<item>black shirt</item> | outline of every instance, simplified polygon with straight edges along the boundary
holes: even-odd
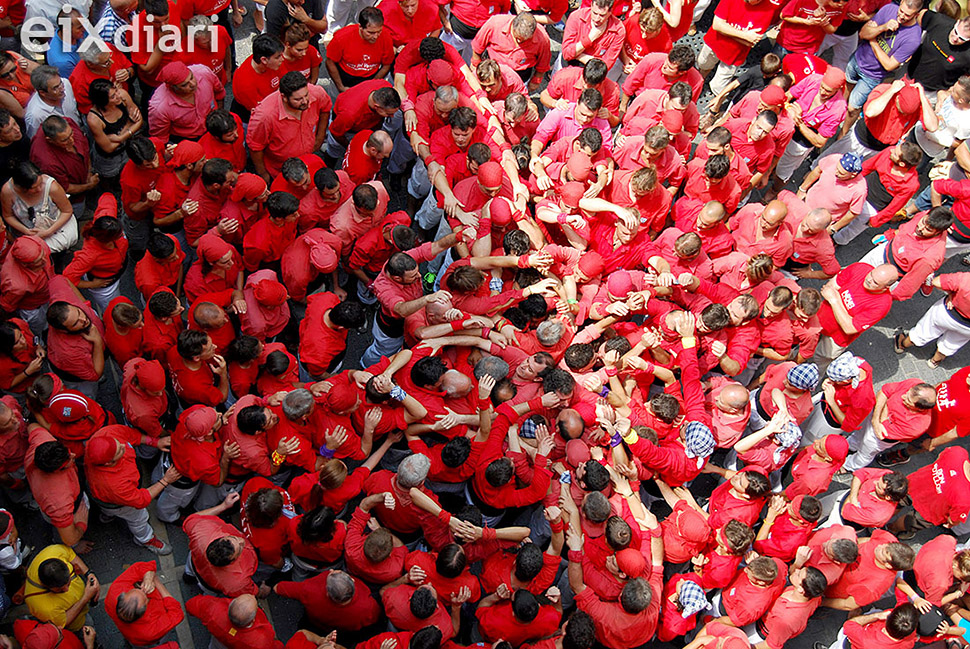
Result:
[[[23,127],[21,127],[22,131],[21,139],[5,146],[0,145],[0,187],[10,179],[11,175],[12,164],[16,161],[24,161],[29,160],[29,142],[25,137],[23,133]]]
[[[269,0],[265,9],[265,32],[283,39],[283,34],[290,26],[299,22],[290,15],[285,2],[281,0]],[[321,20],[325,18],[326,3],[322,0],[304,0],[302,7],[312,20]],[[314,33],[310,40],[311,46],[319,47],[320,35]]]
[[[970,69],[970,41],[956,46],[950,43],[948,35],[955,23],[953,19],[934,11],[927,11],[923,16],[921,23],[923,31],[922,43],[910,60],[907,70],[908,77],[921,83],[926,90],[933,92],[951,87],[956,81]]]

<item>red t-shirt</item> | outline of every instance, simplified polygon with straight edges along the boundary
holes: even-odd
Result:
[[[369,43],[360,34],[361,29],[356,23],[342,28],[335,32],[332,39],[325,49],[328,59],[334,61],[345,73],[354,77],[365,78],[374,76],[383,66],[392,64],[394,57],[394,49],[391,36],[383,30],[375,43]]]
[[[252,56],[249,56],[237,69],[233,78],[233,97],[241,105],[251,112],[260,101],[278,89],[280,76],[280,70],[274,70],[268,69],[261,74],[254,69]]]
[[[847,346],[866,330],[885,316],[892,306],[892,297],[889,292],[873,293],[866,290],[863,285],[866,275],[874,268],[868,264],[855,263],[842,270],[836,277],[836,282],[839,287],[839,295],[842,303],[852,320],[854,328],[860,333],[846,334],[836,320],[830,304],[825,300],[817,315],[824,332],[833,339],[835,343],[843,347]]]
[[[915,509],[928,521],[937,525],[951,524],[959,525],[965,522],[970,512],[970,480],[967,476],[966,467],[968,460],[968,452],[964,447],[952,446],[943,451],[934,463],[920,469],[911,475],[909,492]]]
[[[952,570],[952,562],[956,549],[957,539],[949,534],[941,534],[923,545],[917,553],[913,568],[917,584],[924,597],[933,604],[939,606],[943,597],[950,589],[953,584],[954,578]]]

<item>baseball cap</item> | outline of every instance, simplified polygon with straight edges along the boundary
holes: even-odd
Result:
[[[163,390],[166,384],[166,374],[160,362],[156,360],[145,360],[136,366],[134,373],[140,386],[146,390],[152,392],[157,392]]]
[[[117,452],[117,441],[112,437],[105,435],[92,437],[87,443],[85,449],[85,456],[86,460],[89,464],[97,466],[109,464],[113,461]]]

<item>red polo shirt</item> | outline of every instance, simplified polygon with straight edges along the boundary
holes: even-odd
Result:
[[[672,79],[665,77],[660,70],[667,58],[667,52],[655,52],[645,55],[625,81],[622,87],[624,94],[630,97],[637,95],[642,89],[667,90],[677,81],[683,81],[689,84],[693,91],[693,99],[695,103],[698,99],[703,85],[703,78],[697,70],[693,68],[680,77]]]
[[[137,646],[147,646],[155,643],[182,621],[184,617],[180,603],[173,597],[163,597],[157,589],[147,594],[148,601],[145,613],[133,622],[127,622],[120,619],[117,612],[118,597],[138,585],[147,573],[159,571],[154,561],[134,563],[120,575],[114,579],[109,588],[105,600],[105,610],[118,628],[124,638],[130,643]]]
[[[92,497],[105,503],[141,509],[146,508],[153,498],[147,489],[140,488],[140,476],[135,460],[134,446],[140,444],[141,435],[135,429],[120,425],[110,425],[103,428],[93,435],[91,439],[98,438],[106,438],[120,442],[125,447],[123,456],[113,464],[96,466],[86,462],[86,474],[88,486]]]
[[[326,580],[331,571],[327,570],[303,582],[281,582],[274,587],[279,595],[296,599],[304,605],[308,617],[321,628],[336,628],[346,631],[356,631],[375,623],[380,615],[380,608],[377,602],[371,595],[365,583],[354,577],[355,590],[351,601],[343,606],[335,604],[326,595]]]

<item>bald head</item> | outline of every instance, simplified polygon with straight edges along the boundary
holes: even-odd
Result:
[[[449,300],[449,301],[443,303],[437,302],[431,302],[425,307],[426,315],[430,324],[439,324],[445,322],[445,314],[454,307]]]
[[[390,155],[394,143],[388,133],[382,130],[372,132],[366,143],[366,147],[370,149],[374,155],[384,158]]]
[[[565,433],[568,438],[573,439],[579,438],[583,433],[585,429],[585,424],[579,412],[574,409],[569,408],[561,411],[556,420],[556,423],[560,430]]]
[[[216,329],[220,327],[228,321],[227,317],[224,310],[213,303],[209,302],[201,302],[196,307],[194,313],[194,319],[197,325],[204,330]]]
[[[863,283],[866,290],[870,292],[884,292],[899,279],[899,273],[897,268],[890,264],[883,264],[874,268],[866,277]]]
[[[347,605],[353,598],[355,587],[354,581],[347,573],[335,570],[330,572],[326,581],[326,589],[328,597],[335,603],[339,605]]]
[[[231,623],[236,627],[247,627],[252,624],[256,616],[258,606],[256,598],[250,594],[246,594],[233,599],[228,608],[228,616]]]
[[[740,384],[733,383],[725,386],[720,393],[720,398],[724,405],[730,408],[737,410],[743,409],[749,400],[749,391]]]
[[[137,588],[132,589],[119,595],[116,602],[116,612],[118,616],[122,621],[130,623],[140,619],[145,613],[147,609],[148,599],[147,595],[141,590]]]
[[[805,217],[802,222],[802,230],[805,235],[812,235],[822,231],[828,228],[832,221],[832,215],[826,208],[817,208],[810,211]]]
[[[722,203],[715,201],[710,201],[705,204],[700,213],[698,218],[700,227],[710,227],[722,221],[726,216],[726,211]]]
[[[447,397],[454,398],[460,398],[470,393],[473,387],[471,379],[466,375],[457,370],[452,369],[445,372],[442,378],[441,388]]]
[[[787,215],[788,209],[784,202],[777,200],[773,200],[767,204],[761,215],[761,226],[763,231],[772,231],[778,227],[784,220]]]

